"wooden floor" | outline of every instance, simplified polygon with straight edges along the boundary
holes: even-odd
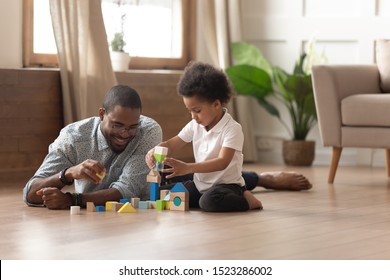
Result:
[[[22,201],[21,190],[25,182],[2,183],[0,190],[0,259],[130,259],[146,260],[151,259],[200,259],[204,260],[219,259],[264,259],[268,260],[347,259],[390,259],[390,183],[384,168],[363,168],[340,167],[333,186],[326,183],[328,167],[291,168],[283,166],[271,166],[249,165],[245,168],[257,171],[294,170],[304,174],[313,182],[313,189],[305,192],[277,192],[256,188],[255,195],[263,202],[264,210],[241,213],[205,213],[200,211],[178,212],[173,211],[139,210],[136,214],[100,213],[88,213],[83,210],[81,215],[70,215],[68,211],[55,211],[42,208],[27,207]]]

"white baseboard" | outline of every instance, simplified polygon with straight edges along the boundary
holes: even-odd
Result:
[[[386,166],[384,151],[380,149],[347,148],[344,148],[340,159],[339,166],[365,166],[382,167]],[[257,141],[258,163],[273,164],[277,165],[284,164],[282,154],[282,139],[275,137],[271,137],[257,136]],[[332,155],[332,148],[328,147],[323,147],[317,140],[316,145],[316,149],[315,158],[313,164],[315,166],[329,166]]]

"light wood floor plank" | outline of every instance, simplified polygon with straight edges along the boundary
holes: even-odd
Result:
[[[27,207],[21,200],[21,192],[25,181],[3,183],[0,187],[0,259],[253,259],[286,260],[297,259],[390,259],[390,181],[387,177],[385,168],[351,167],[339,166],[333,186],[327,183],[328,167],[309,167],[295,168],[280,166],[246,165],[246,169],[255,171],[294,170],[303,173],[313,182],[313,189],[303,192],[272,191],[261,188],[254,189],[254,194],[263,202],[264,210],[241,213],[206,213],[199,211],[179,212],[173,211],[139,210],[136,214],[100,213],[88,213],[82,209],[82,215],[70,215],[69,211],[53,211],[42,208]]]

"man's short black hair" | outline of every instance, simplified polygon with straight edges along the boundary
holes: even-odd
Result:
[[[109,90],[106,95],[103,103],[103,107],[107,113],[108,112],[111,111],[115,106],[119,106],[124,107],[135,109],[142,109],[142,104],[139,95],[136,90],[126,85],[116,85]]]

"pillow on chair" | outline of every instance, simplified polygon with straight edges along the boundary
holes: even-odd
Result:
[[[390,93],[390,40],[383,39],[379,39],[375,41],[376,47],[376,61],[378,68],[380,76],[381,81],[380,82],[381,88],[383,92]]]

